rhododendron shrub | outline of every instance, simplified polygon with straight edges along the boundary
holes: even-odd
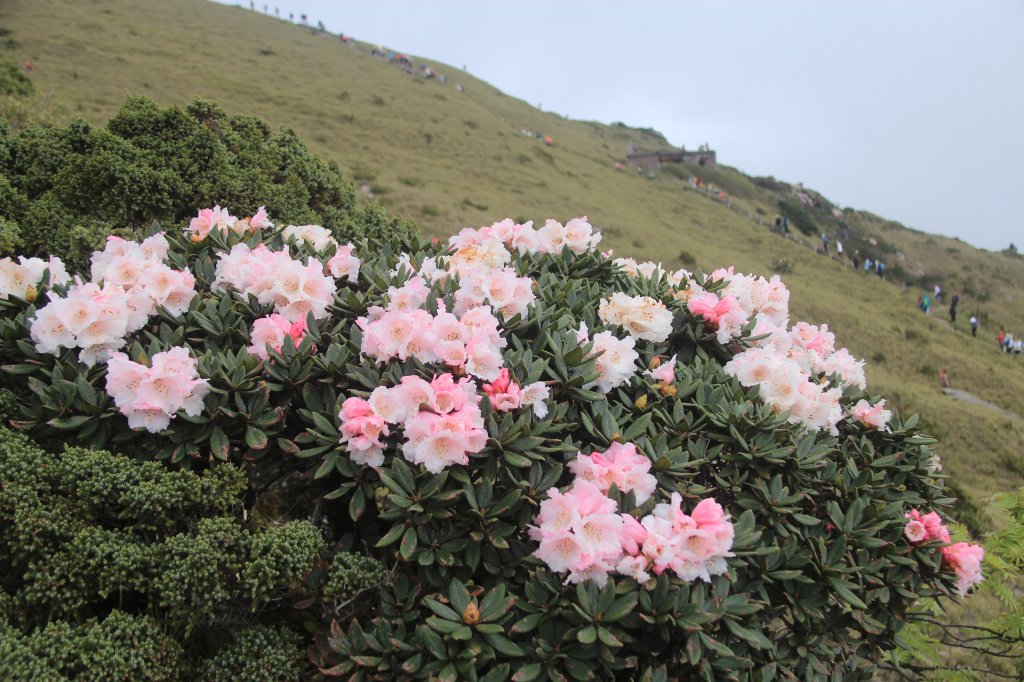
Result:
[[[21,283],[0,301],[0,351],[4,385],[19,407],[9,424],[51,447],[78,442],[201,470],[226,459],[246,466],[254,514],[281,513],[318,522],[336,549],[364,552],[389,567],[391,582],[338,605],[311,648],[312,661],[330,675],[361,679],[677,679],[865,677],[894,642],[912,604],[920,598],[956,598],[981,580],[983,555],[969,543],[951,544],[943,530],[953,503],[935,472],[930,438],[868,391],[862,364],[825,326],[791,321],[783,282],[722,269],[705,276],[600,254],[600,234],[583,218],[534,226],[505,221],[406,251],[387,241],[342,244],[327,228],[276,226],[273,215],[238,215],[229,206],[197,211],[193,227],[138,243],[120,242],[94,256],[92,272],[35,277],[34,296],[20,296]],[[192,277],[188,302],[155,293],[179,289]],[[164,288],[136,269],[163,273],[178,284]],[[75,327],[78,314],[100,327]]]

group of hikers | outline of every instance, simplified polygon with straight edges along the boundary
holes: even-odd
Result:
[[[930,296],[927,292],[920,295],[918,301],[918,308],[926,314],[930,314],[930,310],[933,304],[942,304],[944,294],[940,285],[935,284]],[[956,322],[958,307],[960,300],[959,294],[954,294],[951,300],[951,304],[949,310],[949,316],[952,323]],[[972,331],[976,337],[977,325],[977,317],[972,315],[971,320]]]
[[[402,71],[410,75],[416,74],[428,79],[436,79],[444,84],[447,80],[447,75],[438,72],[434,67],[427,64],[421,64],[417,67],[414,61],[406,54],[397,52],[375,45],[371,50],[372,56],[386,59],[393,64],[397,65]],[[306,26],[315,32],[324,33],[327,29],[322,21],[317,21],[315,27],[310,24],[307,14],[303,13],[299,15],[299,22],[302,26]],[[360,49],[352,36],[339,32],[339,42],[355,49]],[[261,8],[264,14],[270,14],[270,8],[264,3]],[[281,18],[279,7],[274,7],[273,12],[276,17]],[[249,7],[253,11],[258,11],[256,3],[252,0]],[[289,13],[288,20],[292,23],[296,22],[294,13]],[[464,92],[462,84],[456,84],[457,91]]]
[[[1002,351],[1009,354],[1010,353],[1017,355],[1021,354],[1024,343],[1019,335],[1016,337],[1011,333],[1006,332],[1001,328],[996,336],[997,343]]]

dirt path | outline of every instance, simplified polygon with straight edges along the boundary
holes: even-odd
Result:
[[[997,412],[1011,419],[1022,419],[1021,415],[1015,413],[1004,409],[996,405],[986,401],[968,392],[956,389],[946,388],[942,392],[951,398],[987,408]]]

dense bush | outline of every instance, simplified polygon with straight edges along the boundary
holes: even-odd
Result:
[[[328,548],[320,530],[305,520],[272,523],[261,529],[241,521],[246,475],[228,463],[201,474],[169,470],[155,462],[138,462],[105,452],[72,448],[56,455],[44,452],[22,436],[2,430],[0,438],[0,608],[5,624],[0,640],[0,679],[47,679],[80,675],[95,679],[180,679],[186,670],[203,671],[204,679],[298,680],[305,654],[299,634],[305,621],[321,622],[320,591],[327,576],[342,570],[371,589],[384,581],[380,566],[368,560],[355,571],[344,553],[337,567],[327,565]],[[309,600],[301,611],[291,607],[293,602]],[[333,604],[334,592],[329,593],[327,609]]]
[[[0,95],[26,96],[32,94],[34,90],[33,83],[25,73],[14,63],[7,59],[0,57]]]
[[[185,222],[196,206],[217,201],[251,216],[264,203],[277,218],[298,224],[320,223],[347,237],[410,239],[415,231],[410,223],[384,215],[378,208],[358,209],[353,184],[342,178],[335,164],[316,159],[291,129],[274,132],[263,120],[249,116],[228,116],[210,101],[195,100],[184,108],[162,108],[146,98],[133,98],[102,128],[77,119],[66,126],[33,125],[15,134],[0,124],[0,239],[1,255],[9,255],[17,248],[30,255],[43,253],[61,256],[80,267],[109,234],[131,235],[155,222],[173,226]],[[6,236],[17,225],[18,241]]]
[[[514,679],[869,678],[883,653],[893,648],[911,604],[923,597],[948,598],[979,579],[978,553],[966,545],[950,545],[941,516],[952,504],[934,470],[929,439],[866,393],[862,368],[824,328],[788,323],[788,293],[782,283],[724,271],[694,275],[602,256],[587,222],[549,223],[539,231],[508,222],[402,253],[397,243],[340,247],[324,229],[276,230],[261,216],[239,221],[223,212],[202,211],[184,235],[157,237],[140,246],[113,241],[93,258],[93,273],[104,285],[46,283],[44,264],[10,265],[0,335],[3,382],[21,411],[10,423],[51,447],[77,442],[212,472],[193,481],[236,481],[225,459],[247,467],[254,517],[316,519],[344,554],[327,574],[328,592],[312,594],[332,622],[313,647],[313,661],[329,674],[359,679]],[[186,506],[156,517],[161,571],[123,580],[175,628],[213,621],[226,601],[287,616],[281,596],[302,590],[295,580],[324,549],[304,522],[253,532],[214,508],[222,498],[211,493],[198,522],[184,530],[158,525],[193,513]],[[65,529],[38,505],[39,540],[18,539],[15,577],[31,572],[33,551],[80,575],[87,592],[113,598],[107,576],[140,565],[137,524]],[[78,616],[90,608],[71,581],[57,607]],[[54,604],[20,584],[4,588],[16,604]],[[570,531],[558,528],[559,499],[580,499]],[[113,498],[91,508],[105,516],[122,507]],[[56,462],[88,456],[73,448]]]

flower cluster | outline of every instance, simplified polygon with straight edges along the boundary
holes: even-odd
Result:
[[[720,343],[726,343],[733,338],[739,336],[749,317],[733,296],[725,296],[721,298],[716,294],[709,292],[693,293],[687,301],[687,307],[693,315],[702,319],[717,331],[716,337]]]
[[[950,544],[950,533],[939,515],[933,511],[923,515],[918,509],[912,509],[905,516],[908,520],[904,529],[904,534],[910,542],[915,544],[934,541],[944,543],[941,551],[944,566],[957,576],[956,588],[961,596],[965,596],[971,587],[983,581],[981,562],[984,556],[984,547],[970,543],[962,542]]]
[[[672,493],[670,503],[659,503],[650,514],[640,521],[647,534],[641,546],[642,555],[650,564],[650,570],[659,575],[667,569],[672,570],[683,580],[692,581],[699,578],[709,583],[711,576],[724,574],[727,570],[726,558],[732,556],[731,549],[735,532],[722,507],[711,498],[702,499],[688,516],[681,509],[681,497],[679,493]]]
[[[72,284],[64,298],[51,293],[49,302],[37,312],[29,330],[39,352],[57,354],[60,348],[82,348],[78,359],[87,365],[106,360],[115,351],[124,346],[126,335],[141,329],[159,305],[177,316],[186,311],[195,295],[195,279],[188,270],[178,271],[162,264],[169,245],[161,233],[139,244],[110,236],[103,251],[93,252],[91,267],[93,282]]]
[[[244,296],[254,296],[261,304],[274,306],[275,311],[294,323],[312,313],[315,319],[321,319],[327,316],[327,306],[333,301],[336,285],[332,277],[325,274],[322,262],[312,258],[305,264],[292,258],[286,250],[274,251],[261,244],[251,249],[247,244],[240,243],[234,245],[229,253],[220,253],[215,272],[214,289],[232,288]]]
[[[658,343],[662,343],[667,340],[672,328],[672,314],[663,303],[647,296],[631,297],[621,292],[616,292],[608,299],[601,299],[598,312],[599,318],[606,323],[623,327],[634,338]]]
[[[936,512],[931,512],[922,515],[919,510],[913,509],[904,516],[909,519],[903,532],[911,542],[917,543],[931,541],[946,543],[950,542],[950,532]]]
[[[17,263],[8,258],[3,258],[0,262],[0,299],[6,300],[10,296],[14,296],[23,300],[31,302],[35,296],[37,287],[42,281],[45,271],[49,272],[47,286],[66,284],[69,280],[69,276],[61,259],[52,256],[46,261],[39,258],[27,258],[20,255]]]
[[[358,278],[360,265],[360,259],[354,255],[354,246],[350,243],[342,246],[339,246],[334,256],[329,259],[326,264],[327,271],[332,277],[337,278],[345,277],[350,282],[356,282]]]
[[[597,486],[606,495],[613,484],[622,493],[633,492],[636,504],[640,505],[647,501],[655,491],[657,482],[654,476],[650,474],[651,464],[649,458],[641,453],[634,444],[614,442],[604,453],[595,452],[589,455],[578,454],[575,460],[569,462],[568,467],[577,479],[585,480]]]
[[[862,362],[855,360],[846,348],[835,350],[835,338],[826,325],[816,326],[801,322],[788,330],[765,315],[759,315],[754,331],[757,345],[735,356],[725,367],[726,372],[735,377],[745,386],[760,386],[760,398],[777,410],[790,412],[790,421],[814,429],[827,429],[835,434],[843,413],[839,401],[842,386],[867,387]],[[832,388],[818,376],[838,376],[840,388]],[[888,420],[888,411],[875,415],[881,429]]]
[[[627,382],[637,371],[636,362],[640,356],[634,348],[635,342],[633,338],[619,339],[610,332],[604,331],[593,335],[591,356],[595,358],[595,370],[598,375],[596,379],[583,385],[583,389],[596,388],[603,394]],[[586,324],[582,323],[576,334],[577,343],[584,344],[591,342]]]
[[[296,348],[301,342],[307,329],[307,322],[305,318],[291,322],[281,314],[272,314],[255,320],[250,335],[253,344],[247,347],[247,352],[264,360],[269,359],[268,346],[279,353],[285,338],[290,336]]]
[[[468,455],[482,451],[488,435],[479,406],[480,398],[471,379],[463,378],[456,382],[450,373],[435,376],[430,383],[417,376],[404,376],[398,386],[376,388],[367,399],[352,397],[346,400],[339,415],[342,425],[342,441],[355,462],[377,467],[384,463],[382,438],[389,435],[388,424],[402,426],[406,439],[402,449],[404,458],[415,464],[423,464],[428,471],[436,473],[453,464],[468,464]]]
[[[677,287],[692,279],[692,273],[684,269],[669,272],[665,270],[661,264],[649,261],[639,262],[631,258],[614,258],[613,263],[618,266],[628,275],[633,278],[658,279],[664,276],[670,286]]]
[[[521,225],[509,219],[479,229],[465,228],[449,239],[449,244],[459,251],[475,247],[490,240],[497,241],[522,254],[547,253],[559,253],[566,247],[575,254],[582,254],[596,247],[601,239],[600,233],[595,232],[585,216],[571,220],[563,226],[557,221],[549,219],[541,229],[534,229],[531,222]]]
[[[959,542],[941,549],[944,565],[952,571],[957,577],[956,587],[960,596],[965,596],[972,586],[983,581],[982,568],[982,563],[984,556],[984,547],[964,542]]]
[[[507,368],[502,368],[497,378],[492,383],[484,383],[482,387],[495,411],[506,412],[523,407],[532,407],[536,416],[542,419],[547,415],[548,409],[545,402],[550,396],[550,389],[542,382],[536,382],[522,388],[513,380]]]
[[[487,306],[472,308],[459,317],[447,311],[441,306],[436,316],[422,309],[405,310],[374,307],[368,311],[368,315],[357,319],[356,323],[363,332],[362,353],[382,363],[396,357],[403,360],[413,357],[423,363],[442,362],[453,368],[464,368],[467,373],[488,381],[498,378],[503,361],[499,350],[508,344],[501,336],[498,321]]]
[[[622,491],[634,491],[637,501],[649,499],[656,489],[656,482],[649,473],[650,463],[632,444],[612,445],[606,453],[580,454],[570,465],[575,477],[572,487],[564,493],[555,488],[549,489],[529,534],[540,545],[534,554],[554,572],[568,572],[567,582],[574,583],[590,579],[603,588],[610,573],[621,573],[643,583],[669,569],[685,580],[710,580],[711,576],[725,573],[735,530],[721,506],[709,498],[698,503],[690,515],[682,513],[680,493],[672,493],[671,502],[657,504],[651,513],[639,521],[632,515],[618,513],[617,503],[605,494],[613,483]]]
[[[892,415],[891,411],[884,409],[885,401],[884,399],[873,405],[867,401],[862,399],[851,408],[850,413],[850,417],[871,428],[879,430],[885,430]]]
[[[195,295],[195,277],[186,269],[181,271],[175,270],[164,264],[169,245],[162,232],[144,240],[141,244],[112,236],[108,238],[103,251],[94,252],[91,259],[91,269],[92,281],[105,287],[120,287],[129,292],[145,312],[147,318],[154,313],[156,307],[162,307],[173,314],[180,315],[186,311]],[[146,298],[152,305],[146,305]]]
[[[486,271],[479,270],[460,275],[459,288],[455,293],[455,301],[452,312],[459,315],[471,308],[488,305],[507,320],[511,319],[517,315],[525,317],[528,309],[535,299],[532,279],[528,277],[518,277],[513,269],[507,267]]]
[[[287,241],[292,241],[299,243],[305,241],[310,243],[316,251],[325,251],[329,246],[337,244],[330,230],[322,226],[316,225],[303,225],[301,226],[289,225],[282,232],[282,237]]]
[[[836,426],[842,417],[842,408],[840,404],[841,389],[818,383],[793,360],[779,354],[772,348],[751,348],[737,355],[724,366],[725,371],[746,387],[759,386],[759,397],[776,410],[789,412],[789,422],[801,424],[813,430],[828,429],[834,433],[838,433]]]
[[[186,232],[196,242],[204,240],[210,232],[216,231],[221,233],[232,232],[239,235],[274,226],[269,220],[264,206],[260,206],[254,217],[240,219],[230,214],[229,210],[218,205],[211,208],[201,209],[196,217],[191,220]]]
[[[183,410],[190,416],[197,416],[202,413],[204,399],[210,389],[207,380],[199,378],[196,361],[185,347],[173,347],[167,351],[155,354],[151,359],[149,366],[133,362],[124,353],[115,353],[109,360],[107,366],[106,390],[113,398],[120,412],[126,416],[130,427],[134,429],[144,428],[154,434],[167,427],[178,411]]]

